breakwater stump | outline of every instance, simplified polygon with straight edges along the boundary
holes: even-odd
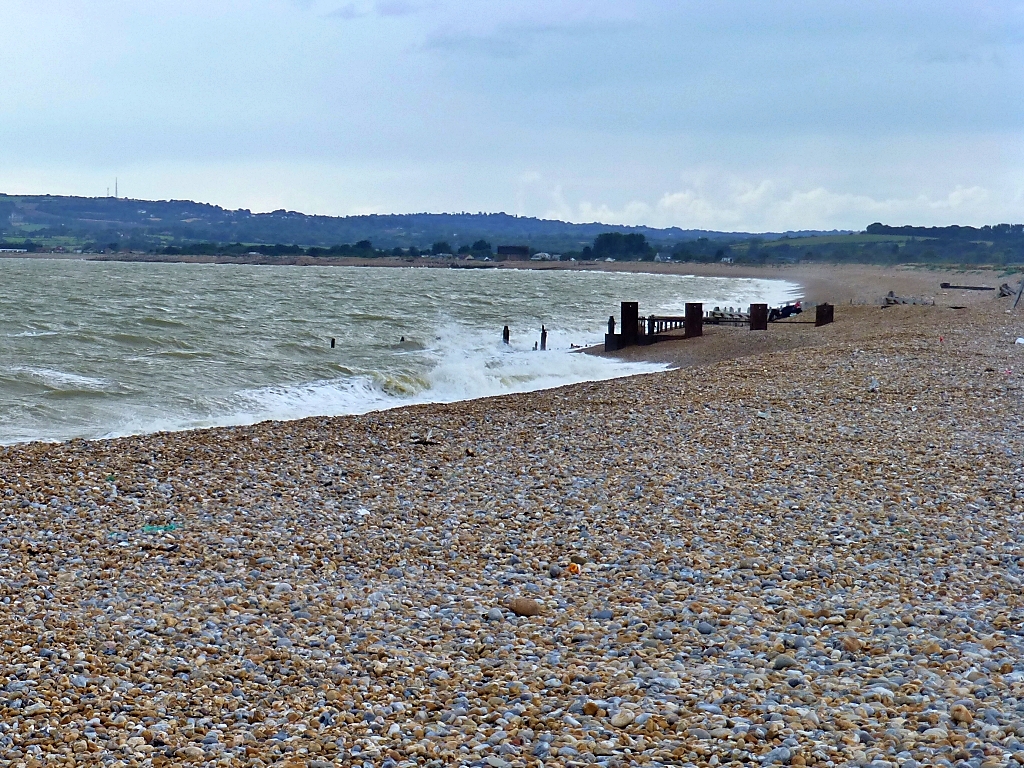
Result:
[[[818,327],[832,323],[834,319],[834,305],[826,303],[816,305],[815,327]]]
[[[684,325],[686,338],[698,337],[703,335],[703,307],[702,303],[692,302],[685,303],[685,323]]]
[[[758,303],[756,304],[751,304],[749,310],[749,324],[750,330],[767,330],[768,326],[768,305],[765,303]]]

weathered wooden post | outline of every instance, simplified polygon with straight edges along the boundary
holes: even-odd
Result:
[[[816,305],[816,311],[815,326],[818,327],[832,323],[834,318],[834,307],[832,304],[825,303]]]
[[[541,333],[540,338],[540,350],[545,352],[547,341],[547,333],[546,329],[544,325],[542,325]]]
[[[702,336],[703,316],[703,310],[702,303],[686,303],[685,308],[685,337],[689,338],[693,337]]]
[[[614,335],[616,322],[615,321],[614,315],[610,315],[608,322],[608,335]]]
[[[620,310],[621,316],[621,343],[623,347],[635,345],[637,342],[639,327],[639,311],[638,302],[621,302]]]
[[[332,349],[335,348],[336,342],[335,338],[332,337],[330,341],[330,346]]]
[[[767,330],[768,324],[768,305],[764,303],[750,304],[749,316],[750,322],[750,330]]]
[[[510,343],[510,329],[508,325],[503,327],[502,337],[503,343],[507,345]]]

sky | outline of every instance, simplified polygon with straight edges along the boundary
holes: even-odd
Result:
[[[101,196],[109,190],[140,199],[189,199],[256,211],[284,209],[321,214],[495,211],[565,220],[738,231],[863,228],[873,222],[924,225],[1024,222],[1024,2],[822,2],[818,0],[588,0],[174,0],[1,0],[0,13],[0,193]]]

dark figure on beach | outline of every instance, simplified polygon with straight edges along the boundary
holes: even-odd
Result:
[[[540,348],[542,351],[546,350],[547,337],[547,333],[546,329],[543,324],[542,326],[540,340]]]
[[[507,345],[510,343],[510,331],[509,326],[505,325],[503,329],[502,336],[503,343]]]
[[[773,322],[780,319],[785,319],[798,314],[802,313],[802,309],[800,301],[793,304],[788,304],[780,308],[774,308],[770,310],[768,319]]]

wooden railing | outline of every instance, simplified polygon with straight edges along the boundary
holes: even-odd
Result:
[[[651,315],[646,318],[646,334],[651,335],[681,328],[685,328],[686,317],[682,316],[661,316]]]

